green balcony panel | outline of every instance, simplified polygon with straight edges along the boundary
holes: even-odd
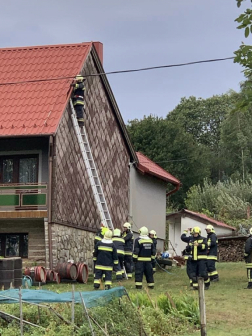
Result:
[[[48,195],[44,194],[25,194],[23,195],[22,196],[22,206],[46,206],[46,201],[47,203],[46,196]]]
[[[19,195],[1,195],[0,193],[0,206],[19,206]]]
[[[29,185],[25,186],[27,185],[23,185],[21,186],[0,186],[0,190],[9,190],[7,189],[16,190],[23,190],[21,189],[28,190],[34,189],[36,190],[45,189],[48,187],[45,185]]]

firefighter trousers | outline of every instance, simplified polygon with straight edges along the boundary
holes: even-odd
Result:
[[[95,269],[94,287],[95,289],[99,289],[101,281],[101,280],[103,277],[104,274],[105,276],[105,289],[109,289],[111,287],[112,281],[112,269],[111,271],[98,269]]]
[[[198,287],[198,277],[200,277],[204,278],[205,286],[206,289],[208,289],[210,285],[210,280],[208,276],[207,269],[207,260],[205,259],[201,259],[203,260],[191,260],[191,264],[190,279],[192,279],[192,284],[193,288],[197,289]]]
[[[252,263],[246,263],[247,274],[248,282],[248,287],[246,288],[251,288],[252,290]]]
[[[207,262],[207,266],[208,276],[210,277],[210,281],[214,281],[218,280],[219,276],[218,277],[218,272],[217,272],[215,264],[216,262],[216,260],[208,259]]]
[[[75,109],[78,122],[79,126],[82,127],[84,126],[84,106],[82,105],[75,105],[74,107]]]
[[[130,254],[126,254],[128,252],[126,252],[124,258],[124,263],[126,271],[128,278],[132,278],[133,260],[132,254],[132,252],[130,256]]]
[[[145,275],[148,287],[152,289],[153,287],[154,289],[154,280],[153,273],[152,262],[150,261],[137,261],[135,265],[135,285],[137,289],[141,289],[142,287],[143,274],[144,275]]]
[[[190,281],[190,285],[192,286],[191,271],[191,257],[189,257],[186,262],[186,270],[188,277]]]
[[[124,255],[122,255],[118,254],[118,264],[114,265],[114,269],[113,267],[114,272],[116,272],[116,278],[118,281],[122,280],[123,274],[124,274],[123,265]]]

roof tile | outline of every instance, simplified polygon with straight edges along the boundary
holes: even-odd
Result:
[[[0,135],[1,136],[34,135],[43,135],[55,133],[59,121],[65,107],[71,79],[62,79],[54,81],[27,83],[1,85],[3,83],[54,78],[61,77],[76,76],[80,70],[82,65],[90,50],[92,43],[80,43],[80,44],[18,48],[14,48],[0,49]]]

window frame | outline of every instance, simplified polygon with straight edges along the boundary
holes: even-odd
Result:
[[[0,184],[19,184],[19,175],[20,159],[33,158],[35,158],[37,161],[37,169],[36,173],[37,181],[34,183],[38,183],[39,177],[39,154],[22,154],[18,155],[0,155]],[[3,161],[7,159],[13,159],[13,182],[11,183],[4,183],[3,180]]]
[[[19,237],[19,255],[15,257],[20,257],[24,259],[28,259],[29,253],[29,233],[27,232],[18,233],[14,232],[9,232],[7,233],[0,233],[1,247],[2,252],[3,250],[3,254],[0,253],[0,257],[1,256],[5,258],[11,258],[14,256],[6,256],[6,237],[9,235],[18,235]],[[27,256],[24,256],[24,236],[27,235],[28,237]]]

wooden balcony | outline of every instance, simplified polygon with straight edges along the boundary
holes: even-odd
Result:
[[[0,184],[0,218],[38,218],[47,217],[48,199],[48,187],[46,183],[39,184]]]

